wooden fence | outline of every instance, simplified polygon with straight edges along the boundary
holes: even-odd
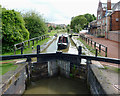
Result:
[[[105,46],[92,40],[91,38],[87,37],[83,36],[85,35],[80,35],[80,38],[85,41],[88,45],[94,48],[96,52],[96,57],[98,55],[98,51],[100,55],[102,51],[103,52],[104,52],[106,58],[107,56],[107,52],[108,48]]]
[[[30,47],[31,43],[30,43],[32,40],[32,46],[34,46],[36,40],[36,43],[39,43],[37,42],[45,39],[49,37],[49,35],[44,35],[42,36],[36,37],[22,42],[17,44],[14,44],[14,53],[15,55],[17,50],[21,50],[21,54],[23,54],[23,51],[25,47],[31,48]]]

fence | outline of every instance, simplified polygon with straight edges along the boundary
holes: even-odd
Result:
[[[14,53],[15,55],[17,50],[21,50],[21,54],[23,54],[23,51],[25,47],[26,47],[30,48],[31,42],[32,40],[32,46],[34,46],[36,40],[36,44],[37,43],[40,41],[45,39],[49,37],[49,35],[45,35],[37,37],[36,37],[22,42],[17,44],[14,44]]]
[[[27,61],[31,61],[31,58],[36,57],[37,57],[37,61],[42,61],[40,62],[44,61],[48,61],[57,59],[61,60],[65,60],[75,63],[75,62],[79,62],[80,64],[81,59],[85,59],[90,61],[91,60],[100,61],[112,63],[116,64],[120,64],[120,59],[116,59],[105,57],[94,56],[90,56],[82,55],[82,48],[80,45],[78,48],[78,55],[76,54],[72,54],[59,52],[53,53],[40,53],[40,45],[37,45],[37,53],[35,54],[26,54],[16,55],[4,56],[0,56],[0,60],[5,60],[18,59],[27,58]]]
[[[96,42],[89,38],[84,36],[85,35],[80,35],[80,38],[83,40],[89,45],[95,49],[96,53],[96,55],[98,55],[98,51],[100,55],[101,51],[104,52],[106,58],[107,56],[107,52],[108,48],[105,46],[101,44]]]

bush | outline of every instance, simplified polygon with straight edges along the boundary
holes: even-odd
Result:
[[[41,16],[35,12],[31,11],[32,12],[28,12],[24,14],[23,13],[23,17],[25,22],[25,26],[28,30],[30,34],[30,38],[32,38],[37,37],[46,33],[47,31],[48,33],[48,30],[44,20],[42,17],[43,16]]]
[[[19,12],[17,12],[13,10],[7,10],[4,8],[2,8],[2,51],[3,53],[11,51],[13,51],[14,44],[21,42],[25,40],[28,40],[29,38],[29,33],[27,29],[25,28],[25,24],[23,19]]]

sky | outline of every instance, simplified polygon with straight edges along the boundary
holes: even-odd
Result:
[[[17,11],[19,11],[23,13],[27,12],[32,10],[37,12],[41,14],[46,21],[47,22],[59,24],[70,24],[71,18],[78,15],[82,15],[86,13],[95,14],[93,15],[97,16],[97,11],[99,0],[0,0],[0,4],[7,9],[13,9]],[[112,3],[115,3],[119,1],[120,0],[111,0]],[[105,3],[108,1],[106,0],[101,0],[101,2]]]

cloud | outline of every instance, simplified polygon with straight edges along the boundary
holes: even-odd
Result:
[[[71,19],[71,17],[84,14],[87,13],[93,14],[97,15],[97,9],[99,1],[99,0],[0,0],[0,4],[2,4],[2,6],[9,9],[13,9],[18,10],[24,12],[32,10],[34,10],[38,12],[44,16],[47,20],[48,22],[61,23],[69,24]],[[120,0],[110,0],[113,2],[117,2]],[[107,2],[107,0],[101,0],[103,2]]]

